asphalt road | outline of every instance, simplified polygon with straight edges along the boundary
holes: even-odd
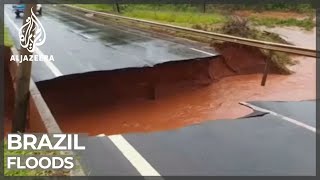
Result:
[[[153,37],[150,34],[137,31],[121,29],[106,25],[103,26],[89,21],[73,17],[69,14],[64,13],[52,7],[48,7],[44,6],[43,12],[43,16],[38,16],[39,21],[41,22],[46,32],[47,38],[45,44],[39,47],[35,54],[53,55],[55,61],[51,63],[37,62],[33,63],[32,76],[35,82],[49,80],[61,76],[96,71],[110,70],[137,67],[149,67],[166,62],[173,61],[177,61],[213,57],[218,54],[213,51],[209,51],[203,52],[195,47],[183,45],[178,43]],[[19,42],[18,31],[22,25],[22,18],[16,19],[11,7],[11,5],[5,5],[5,25],[8,27],[17,47],[20,47]]]
[[[132,176],[141,175],[145,176],[152,175],[168,176],[177,175],[302,175],[315,175],[316,171],[315,101],[306,101],[302,102],[249,102],[252,107],[260,111],[250,117],[232,120],[217,120],[170,131],[161,132],[92,137],[86,143],[86,151],[81,154],[83,163],[89,175],[113,175]],[[55,56],[55,61],[51,64],[41,62],[33,63],[32,77],[36,81],[49,80],[53,78],[70,74],[135,67],[153,66],[162,62],[185,60],[197,58],[205,58],[218,55],[214,52],[202,52],[192,47],[161,39],[155,38],[148,34],[123,30],[108,26],[102,26],[83,20],[77,19],[63,13],[58,13],[48,10],[39,19],[47,32],[47,42],[36,52]],[[21,26],[23,20],[15,18],[10,6],[5,6],[5,22],[14,38],[18,45],[18,30]]]
[[[83,155],[83,163],[91,176],[100,175],[118,175],[125,176],[148,175],[175,176],[233,176],[237,175],[247,176],[260,175],[264,176],[291,175],[303,176],[315,175],[316,171],[316,135],[312,128],[315,129],[316,115],[314,111],[315,107],[315,101],[304,101],[300,102],[250,102],[250,105],[272,112],[261,116],[262,113],[255,113],[257,116],[232,120],[217,120],[208,122],[171,131],[151,133],[142,133],[110,136],[92,137],[87,146],[87,150]],[[311,129],[307,128],[309,124]]]
[[[288,102],[284,102],[278,101],[280,102],[249,102],[249,103],[272,111],[277,113],[281,113],[281,114],[289,117],[294,119],[298,119],[302,122],[308,125],[315,127],[316,125],[315,117],[316,113],[316,102],[314,101],[304,101],[297,103]]]

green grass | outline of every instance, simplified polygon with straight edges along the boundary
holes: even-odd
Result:
[[[182,5],[178,6],[168,5],[121,5],[121,15],[136,18],[166,23],[188,27],[191,27],[196,24],[208,25],[212,25],[226,22],[227,18],[221,14],[215,13],[204,13],[198,12],[198,10],[193,7],[189,5]],[[114,12],[112,5],[96,5],[98,4],[84,5],[77,5],[77,6],[93,10],[105,12]]]
[[[270,10],[271,11],[289,11],[301,13],[307,13],[315,11],[311,4],[299,4],[291,3],[293,4],[287,3],[274,3],[272,4],[263,4],[253,5],[251,8],[254,7],[254,9],[258,10],[262,10],[266,11]],[[250,7],[251,6],[247,6],[247,8],[250,8]]]
[[[68,171],[56,170],[55,171],[51,170],[10,170],[6,169],[6,163],[7,165],[6,157],[9,156],[42,156],[40,155],[50,156],[59,155],[59,152],[57,151],[35,151],[15,150],[7,150],[7,143],[5,140],[4,145],[4,175],[7,176],[52,176],[56,175],[63,176],[68,176],[69,172]]]
[[[11,37],[7,28],[5,26],[4,28],[4,45],[9,47],[13,46],[13,41]]]
[[[299,20],[292,18],[286,19],[268,18],[251,18],[251,22],[252,21],[254,25],[261,25],[269,27],[282,26],[294,26],[303,28],[306,30],[313,30],[311,29],[315,27],[315,22],[310,18]]]
[[[260,11],[290,11],[302,13],[314,13],[314,8],[307,4],[300,4],[292,5],[277,3],[272,4],[243,5],[207,5],[207,13],[201,13],[201,4],[196,5],[180,4],[175,5],[169,4],[145,4],[131,5],[125,4],[120,6],[121,15],[136,18],[149,20],[177,25],[187,27],[191,27],[201,29],[205,26],[209,29],[215,29],[213,28],[227,22],[230,18],[231,13],[235,10],[248,9],[259,12]],[[300,20],[292,18],[283,19],[260,17],[251,17],[250,20],[255,25],[261,25],[269,27],[282,26],[294,26],[303,28],[306,30],[310,30],[315,26],[315,22],[310,14],[309,18]],[[114,13],[115,9],[114,5],[108,4],[109,5],[93,4],[88,5],[86,4],[78,4],[77,6],[97,11]]]
[[[310,14],[308,13],[313,13],[315,12],[315,8],[310,4],[290,3],[276,3],[268,4],[264,3],[246,4],[242,4],[238,3],[240,4],[217,4],[207,5],[208,9],[208,10],[221,11],[219,10],[227,11],[231,12],[235,10],[252,10],[257,12],[266,11],[275,11],[290,12],[305,13]]]
[[[226,17],[219,14],[207,14],[203,13],[185,12],[164,11],[160,11],[140,10],[135,10],[131,11],[127,11],[123,13],[123,15],[131,17],[143,19],[152,20],[160,22],[164,22],[179,25],[190,27],[193,25],[197,24],[208,25],[212,25],[226,22]]]
[[[92,10],[104,12],[113,12],[113,7],[112,5],[96,4],[77,4],[76,6]]]

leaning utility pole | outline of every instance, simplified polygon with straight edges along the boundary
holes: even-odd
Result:
[[[18,68],[16,82],[15,100],[14,109],[14,115],[12,123],[12,132],[14,133],[21,132],[25,132],[29,102],[30,94],[29,89],[31,74],[32,61],[23,61],[19,64]],[[37,5],[33,4],[26,4],[24,12],[24,16],[23,24],[26,24],[28,16],[29,17],[31,17],[31,9],[35,9]],[[28,57],[33,54],[26,49],[21,46],[20,53],[20,55],[27,55]],[[34,31],[33,32],[32,30],[30,35],[32,43],[34,40]]]

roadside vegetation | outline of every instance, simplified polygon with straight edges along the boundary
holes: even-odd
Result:
[[[113,13],[119,12],[120,14],[125,16],[155,21],[188,27],[201,26],[206,26],[211,28],[209,29],[214,29],[229,21],[230,16],[237,15],[247,17],[251,25],[272,27],[277,26],[290,26],[299,27],[310,31],[315,25],[314,16],[315,18],[315,9],[309,4],[293,4],[275,3],[273,4],[242,5],[228,4],[229,5],[214,4],[200,4],[196,5],[182,4],[147,4],[132,5],[122,4],[117,6],[112,4],[104,5],[99,4],[79,5],[78,6],[98,11]]]
[[[305,19],[299,20],[292,18],[286,19],[268,18],[260,18],[254,17],[250,19],[252,20],[254,25],[270,27],[283,26],[292,26],[301,27],[305,29],[306,30],[311,30],[315,27],[315,23],[312,18],[309,17]]]
[[[5,26],[4,29],[4,36],[3,34],[4,41],[4,45],[9,47],[13,46],[13,41],[11,37],[7,28]]]
[[[159,21],[157,22],[168,23],[188,27],[192,26],[199,23],[205,25],[218,24],[226,22],[227,18],[223,15],[219,13],[204,13],[200,12],[197,8],[187,5],[121,5],[120,8],[121,15],[148,20]],[[78,6],[86,8],[93,10],[107,12],[112,13],[116,12],[115,7],[111,5],[78,5]]]
[[[7,143],[8,142],[4,141],[4,175],[7,176],[67,176],[69,175],[69,171],[55,170],[9,170],[5,167],[7,167],[7,164],[6,157],[11,156],[39,156],[43,155],[44,156],[50,156],[59,155],[59,152],[57,151],[35,151],[15,150],[7,150]]]
[[[217,29],[218,32],[246,38],[255,39],[259,40],[285,44],[290,44],[285,40],[283,39],[277,34],[265,31],[262,31],[258,30],[251,26],[249,26],[249,21],[246,19],[238,17],[234,17],[231,19],[225,24],[221,28]],[[279,73],[286,74],[290,74],[293,72],[287,67],[290,66],[295,65],[297,62],[293,60],[292,59],[288,54],[282,52],[278,52],[267,50],[256,48],[255,47],[256,51],[260,51],[265,57],[271,60],[273,66],[277,68],[279,71]],[[222,42],[212,42],[211,46],[218,47],[222,45],[220,44],[225,44]],[[247,47],[249,46],[243,45],[237,45],[240,46]],[[229,45],[233,43],[228,43],[228,45]]]

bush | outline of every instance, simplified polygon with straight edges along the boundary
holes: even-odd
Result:
[[[218,32],[235,36],[246,38],[272,42],[285,44],[289,44],[286,40],[282,39],[278,34],[273,33],[264,31],[260,31],[254,28],[249,26],[248,19],[237,17],[239,16],[235,16],[228,21],[225,25],[218,29],[217,30]],[[267,50],[263,49],[259,49],[262,53],[266,55],[267,58],[271,59],[272,63],[272,65],[279,69],[281,73],[285,74],[289,74],[293,72],[286,67],[289,65],[293,65],[297,63],[298,62],[293,61],[286,53]]]

